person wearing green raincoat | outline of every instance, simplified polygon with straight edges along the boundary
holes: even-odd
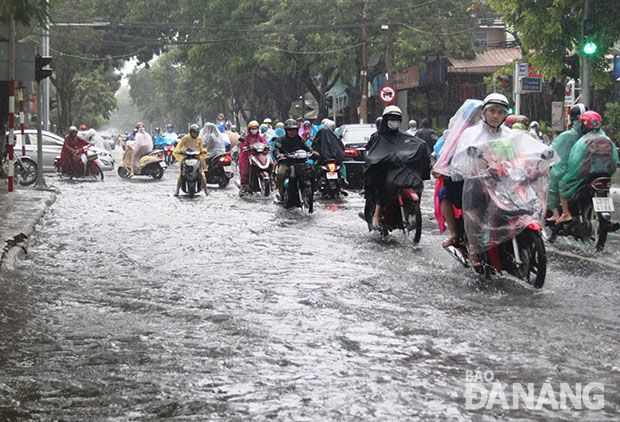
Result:
[[[579,102],[571,107],[569,116],[571,123],[571,129],[563,132],[555,138],[551,145],[558,155],[561,161],[552,168],[550,183],[547,200],[547,210],[552,211],[552,216],[546,220],[552,222],[560,218],[560,213],[559,209],[560,201],[560,190],[559,185],[561,180],[569,170],[568,161],[572,148],[581,137],[583,135],[579,121],[580,116],[587,111],[587,107]]]
[[[182,138],[174,149],[173,154],[179,163],[179,167],[181,168],[181,164],[185,156],[179,152],[189,148],[196,148],[204,152],[199,155],[203,171],[202,172],[202,184],[204,188],[205,195],[208,196],[209,194],[207,187],[206,177],[204,172],[207,170],[206,162],[207,152],[204,145],[204,140],[199,136],[200,128],[197,124],[192,124],[190,127],[190,133]],[[179,174],[176,187],[175,196],[178,196],[181,185],[181,171]]]
[[[602,124],[602,117],[596,111],[587,111],[581,115],[579,122],[584,134],[573,146],[568,159],[568,170],[559,182],[560,200],[563,213],[555,222],[562,223],[572,220],[567,201],[576,194],[579,188],[590,175],[602,175],[613,176],[617,168],[619,158],[616,146],[605,134],[601,128]]]

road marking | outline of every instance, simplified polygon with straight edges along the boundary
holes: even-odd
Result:
[[[547,250],[557,254],[562,255],[573,258],[584,260],[611,268],[620,270],[620,265],[615,264],[608,262],[595,258],[586,257],[569,252],[559,250],[555,248],[547,246],[546,248]]]

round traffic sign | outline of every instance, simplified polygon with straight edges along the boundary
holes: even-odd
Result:
[[[381,88],[379,92],[379,96],[380,100],[386,104],[386,105],[392,103],[396,98],[396,93],[395,88],[389,85],[386,85]]]
[[[221,112],[218,112],[216,117],[218,121],[222,121],[226,119],[226,117],[225,113]]]

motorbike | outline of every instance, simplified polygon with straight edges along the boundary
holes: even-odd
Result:
[[[23,186],[27,186],[35,184],[38,166],[36,161],[27,156],[19,156],[18,154],[14,154],[14,174],[17,179],[19,184]],[[2,166],[6,175],[9,173],[8,168],[9,163],[8,158],[8,151],[2,158]]]
[[[249,186],[248,186],[250,193],[259,192],[266,197],[270,196],[272,181],[273,161],[271,155],[269,146],[266,145],[260,142],[256,142],[248,147],[249,151],[250,170],[249,171]]]
[[[283,205],[287,208],[298,207],[307,210],[309,214],[313,212],[313,198],[314,194],[313,171],[311,166],[307,160],[314,155],[310,152],[301,149],[284,155],[290,162],[290,172],[289,177],[284,180],[284,198],[282,198]]]
[[[219,188],[224,188],[228,186],[230,180],[233,176],[231,165],[232,159],[229,151],[225,153],[217,154],[207,159],[207,169],[205,172],[205,176],[208,184],[218,184]]]
[[[557,224],[552,221],[547,221],[546,224],[550,232],[548,241],[552,244],[560,236],[572,236],[577,240],[593,243],[597,251],[602,251],[605,246],[608,233],[617,231],[620,227],[620,223],[611,221],[611,215],[614,211],[613,201],[610,196],[611,178],[609,174],[603,173],[598,173],[589,176],[579,188],[574,198],[569,201],[569,210],[573,218],[569,221]]]
[[[185,157],[181,162],[181,166],[180,170],[181,176],[181,188],[183,192],[187,193],[190,198],[193,198],[197,192],[204,188],[202,185],[202,176],[201,178],[202,165],[200,160],[200,156],[203,152],[196,148],[188,148],[178,152]]]
[[[174,149],[178,142],[178,139],[173,138],[163,137],[165,144],[161,145],[164,155],[164,161],[167,166],[171,166],[176,160],[173,154]]]
[[[484,191],[490,200],[486,210],[476,210],[479,215],[486,214],[485,227],[478,227],[482,233],[478,240],[485,239],[484,251],[477,251],[482,265],[473,268],[487,279],[493,274],[507,273],[527,282],[537,288],[541,288],[545,282],[547,260],[545,246],[542,236],[543,228],[537,217],[542,211],[543,198],[546,191],[536,183],[539,178],[543,179],[549,172],[529,166],[522,162],[512,166],[489,164],[477,147],[470,146],[467,151],[468,155],[486,161],[486,170],[478,175],[480,191]],[[469,267],[470,244],[465,229],[462,216],[457,219],[458,237],[454,244],[444,247],[451,255],[465,267]],[[543,155],[543,160],[548,158]]]
[[[89,147],[81,148],[79,150],[81,154],[80,156],[84,166],[84,170],[79,173],[68,174],[64,171],[59,162],[60,160],[60,156],[55,157],[54,161],[54,165],[58,174],[62,177],[67,175],[72,178],[77,177],[77,178],[84,177],[92,178],[96,180],[104,180],[104,175],[102,169],[98,161],[98,154]]]
[[[422,222],[420,204],[420,198],[417,192],[412,188],[403,188],[385,205],[380,216],[380,222],[379,231],[384,238],[392,231],[397,230],[402,230],[407,239],[411,238],[414,243],[419,243],[421,237],[422,227]],[[372,219],[374,211],[374,206],[372,209],[368,209],[365,215],[360,215],[367,223],[370,231],[372,228]]]
[[[133,170],[135,176],[149,176],[156,180],[160,180],[163,176],[164,172],[167,167],[164,161],[164,157],[161,150],[153,150],[148,154],[140,158],[137,168]],[[130,173],[132,148],[127,148],[124,154],[123,160],[121,162],[118,167],[118,174],[121,178],[126,179],[130,177]]]
[[[323,160],[318,169],[317,179],[318,189],[323,198],[335,199],[340,195],[343,182],[341,175],[341,165],[338,164],[336,160],[333,159]]]

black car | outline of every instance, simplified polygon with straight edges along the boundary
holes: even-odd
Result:
[[[375,124],[346,124],[337,129],[342,138],[345,148],[345,156],[344,165],[346,166],[347,178],[350,188],[359,188],[363,187],[363,173],[366,157],[366,145],[370,139],[371,135],[376,132],[376,128]]]

